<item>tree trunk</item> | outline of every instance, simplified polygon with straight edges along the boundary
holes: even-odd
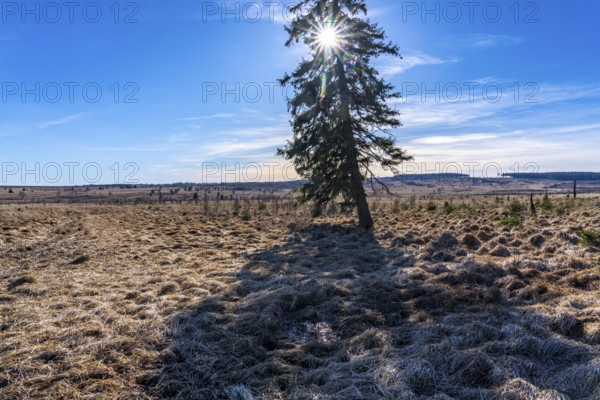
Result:
[[[366,195],[364,188],[361,174],[357,162],[355,167],[353,167],[352,174],[352,186],[355,193],[355,198],[357,206],[357,212],[359,220],[359,225],[363,228],[368,230],[368,229],[372,228],[374,224],[369,208]]]
[[[359,226],[367,230],[373,227],[374,223],[369,208],[366,194],[364,189],[363,180],[358,160],[358,153],[352,127],[352,123],[349,105],[349,100],[347,83],[343,63],[336,54],[336,71],[338,76],[339,84],[343,132],[350,171],[350,180],[352,195],[356,203],[358,217],[359,219]]]

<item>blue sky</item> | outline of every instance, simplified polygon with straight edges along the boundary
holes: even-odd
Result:
[[[0,115],[0,141],[1,184],[113,183],[123,181],[130,173],[141,183],[192,181],[278,180],[294,178],[293,171],[274,155],[276,147],[291,137],[284,92],[274,82],[293,69],[306,50],[301,46],[284,48],[287,13],[283,2],[208,2],[187,0],[163,1],[131,2],[81,2],[70,8],[59,2],[3,2],[0,17],[0,73],[2,84]],[[404,59],[376,59],[380,72],[404,94],[404,100],[392,103],[401,113],[402,127],[391,132],[416,160],[405,168],[405,172],[475,171],[475,175],[494,175],[499,166],[505,173],[514,168],[545,171],[562,170],[600,171],[600,73],[600,30],[597,26],[600,4],[596,0],[516,2],[456,2],[369,0],[369,19],[380,24],[401,50]]]

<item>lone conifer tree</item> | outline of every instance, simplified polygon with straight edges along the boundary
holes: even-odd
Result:
[[[300,200],[313,203],[316,215],[340,194],[343,198],[342,209],[346,211],[357,209],[360,226],[368,230],[373,224],[363,183],[367,178],[383,185],[375,176],[377,166],[397,173],[396,167],[401,163],[412,158],[396,144],[388,129],[400,126],[399,113],[388,106],[387,101],[401,97],[391,85],[385,82],[370,64],[373,57],[388,55],[400,57],[398,47],[386,41],[384,31],[366,18],[367,10],[364,0],[302,0],[290,10],[296,17],[286,28],[289,36],[286,46],[303,41],[310,50],[310,58],[302,60],[294,72],[280,80],[281,85],[291,85],[295,90],[295,96],[288,101],[288,108],[292,115],[293,139],[283,148],[278,149],[278,154],[293,161],[298,174],[308,181],[300,189]]]

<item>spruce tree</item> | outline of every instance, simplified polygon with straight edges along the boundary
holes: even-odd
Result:
[[[299,189],[301,201],[313,203],[316,215],[340,195],[343,199],[342,210],[349,211],[356,209],[361,227],[369,230],[373,225],[364,185],[366,179],[386,187],[376,176],[378,166],[396,173],[399,164],[412,158],[396,145],[394,137],[390,135],[389,129],[401,126],[398,112],[389,106],[387,102],[401,96],[379,74],[371,65],[372,59],[382,55],[400,56],[398,47],[387,41],[383,30],[366,18],[367,10],[364,0],[302,0],[290,10],[296,18],[285,28],[289,35],[286,47],[302,41],[310,50],[309,58],[304,58],[292,74],[287,74],[279,81],[283,85],[292,85],[295,95],[287,102],[292,118],[293,138],[285,147],[278,149],[278,154],[293,162],[298,174],[307,181]]]

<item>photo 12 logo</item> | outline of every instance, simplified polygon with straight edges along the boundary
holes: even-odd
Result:
[[[138,2],[127,2],[123,3],[115,2],[82,2],[68,1],[64,2],[42,1],[28,2],[2,1],[0,4],[0,19],[4,24],[9,23],[20,23],[24,24],[41,23],[98,23],[104,20],[115,23],[134,24],[139,22],[138,15],[140,8]]]
[[[509,166],[502,166],[500,163],[492,161],[483,163],[475,161],[466,161],[464,162],[423,162],[419,163],[415,162],[405,162],[400,165],[397,177],[401,180],[407,180],[414,179],[414,176],[419,176],[421,180],[435,180],[446,174],[455,174],[463,179],[480,178],[488,179],[495,178],[503,178],[507,175],[525,172],[530,173],[537,173],[541,170],[539,164],[535,162],[530,162],[522,163],[516,162]]]
[[[97,103],[105,99],[117,103],[139,103],[137,96],[140,90],[139,85],[134,82],[129,82],[123,83],[115,82],[109,85],[105,86],[97,82],[2,82],[0,87],[1,93],[1,100],[4,104],[13,102],[28,103],[56,103],[63,102],[74,103],[78,102],[93,103]]]
[[[2,184],[43,185],[70,184],[96,184],[101,182],[104,177],[104,183],[108,178],[112,184],[137,184],[140,170],[139,165],[133,162],[122,163],[114,162],[113,164],[104,166],[96,162],[81,163],[79,162],[48,162],[44,163],[38,162],[0,162],[0,176]]]
[[[254,104],[263,101],[271,103],[281,100],[286,101],[291,97],[293,89],[291,86],[282,86],[277,82],[249,82],[245,83],[237,82],[203,82],[201,90],[203,103],[215,102],[226,103],[249,103]]]
[[[527,104],[536,104],[540,102],[537,96],[540,91],[539,85],[534,82],[529,82],[522,84],[515,82],[509,86],[496,82],[485,82],[468,81],[464,82],[448,82],[444,83],[438,82],[431,83],[423,82],[403,82],[401,86],[402,102],[407,103],[411,99],[416,99],[422,103],[457,103],[463,101],[474,103],[479,100],[489,103],[497,103],[501,101],[505,95],[510,95],[511,100],[516,104],[520,103]]]
[[[510,21],[516,23],[531,24],[535,24],[540,22],[539,18],[540,6],[538,2],[481,2],[473,1],[457,2],[453,1],[449,2],[426,2],[406,1],[401,3],[401,19],[403,23],[413,22],[426,23],[475,23],[479,22],[492,23],[498,23],[502,21]]]
[[[291,11],[292,7],[296,5],[299,1],[291,2],[257,2],[223,1],[219,2],[213,1],[203,1],[201,4],[201,19],[203,23],[214,22],[228,23],[232,22],[237,23],[257,23],[263,21],[267,21],[271,23],[278,22],[288,23],[294,20],[295,16]]]

